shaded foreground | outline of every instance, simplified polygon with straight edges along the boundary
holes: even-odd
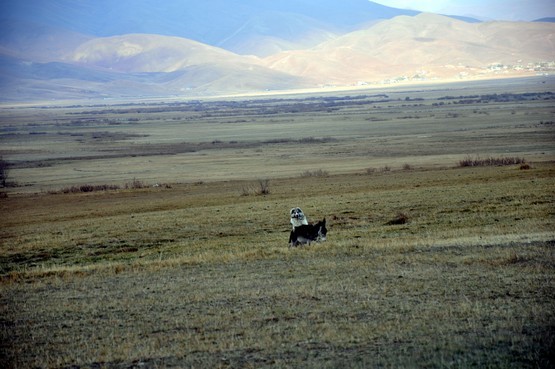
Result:
[[[245,196],[240,193],[245,182],[224,182],[99,193],[13,196],[2,200],[2,212],[11,214],[2,230],[1,355],[11,368],[34,367],[317,367],[552,367],[555,341],[555,266],[553,218],[554,192],[552,182],[555,169],[552,163],[533,163],[530,170],[508,167],[392,171],[380,173],[272,180],[268,196]],[[324,216],[331,222],[327,242],[303,248],[287,249],[288,209],[300,205],[312,221]],[[390,224],[400,212],[408,218],[405,224]]]

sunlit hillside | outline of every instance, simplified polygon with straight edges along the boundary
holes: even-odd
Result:
[[[315,0],[272,2],[243,1],[239,4],[214,0],[200,3],[169,1],[162,8],[145,1],[78,3],[62,0],[47,2],[31,0],[10,4],[0,22],[0,102],[72,99],[94,99],[181,96],[196,97],[329,87],[351,88],[363,85],[379,85],[391,83],[515,77],[554,73],[555,69],[555,51],[551,39],[555,33],[555,24],[547,22],[480,22],[474,19],[436,15],[385,7],[369,1],[320,2]]]

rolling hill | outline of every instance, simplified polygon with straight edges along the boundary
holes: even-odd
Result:
[[[366,29],[350,33],[307,50],[287,51],[266,58],[265,62],[268,67],[295,75],[310,78],[322,84],[351,84],[360,81],[375,81],[402,76],[413,76],[417,74],[431,78],[457,77],[461,73],[482,73],[484,69],[493,64],[516,65],[555,60],[555,46],[552,41],[555,34],[555,25],[550,23],[514,22],[499,22],[469,23],[443,16],[432,14],[421,14],[414,17],[401,16],[380,23]]]
[[[342,8],[335,2],[320,2],[315,0],[272,2],[212,0],[184,7],[172,0],[160,7],[158,2],[139,0],[146,6],[134,8],[130,0],[112,3],[105,15],[98,12],[106,0],[91,2],[21,0],[14,5],[0,23],[0,100],[7,101],[58,99],[181,95],[198,96],[318,87],[325,85],[351,85],[411,79],[471,78],[481,76],[522,73],[541,62],[554,68],[555,50],[553,43],[555,24],[546,22],[475,22],[432,14],[418,14],[380,6],[369,1],[347,0]],[[221,22],[221,27],[207,27],[211,20]],[[1,3],[0,10],[6,10],[6,3]],[[191,35],[187,39],[177,33]]]
[[[95,38],[80,45],[67,57],[68,61],[87,67],[98,67],[125,73],[173,72],[195,65],[201,65],[215,63],[230,65],[236,64],[258,64],[258,59],[244,56],[240,56],[231,52],[194,41],[176,37],[142,34],[130,34],[132,35],[115,36],[103,38]]]
[[[292,89],[309,86],[303,78],[265,67],[259,58],[239,55],[225,50],[183,38],[155,35],[134,34],[101,38],[86,39],[72,50],[67,49],[62,53],[50,53],[37,51],[39,62],[18,58],[18,52],[0,54],[0,87],[3,92],[1,99],[6,101],[57,99],[159,96],[192,94],[197,95],[227,94],[274,89]]]

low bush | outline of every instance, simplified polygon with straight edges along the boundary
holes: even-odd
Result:
[[[259,189],[258,194],[263,195],[265,195],[270,194],[269,183],[269,179],[259,179]]]
[[[262,195],[266,195],[270,194],[269,183],[270,183],[269,179],[259,179],[258,182],[258,187],[254,184],[243,186],[241,194],[241,196]]]
[[[386,225],[400,225],[408,223],[409,219],[408,215],[404,213],[400,212],[401,213],[398,213],[396,217],[387,222],[386,221]]]
[[[128,183],[125,184],[125,189],[140,189],[148,187],[145,183],[135,178],[134,178],[132,182]]]
[[[109,184],[97,185],[85,184],[85,185],[65,187],[58,191],[58,193],[85,193],[89,192],[100,191],[117,190],[121,188],[120,186],[116,185],[107,185]]]
[[[138,180],[134,178],[132,182],[125,183],[123,187],[118,185],[112,184],[104,184],[96,185],[90,184],[76,185],[65,187],[57,191],[51,191],[49,192],[55,194],[58,193],[68,194],[71,193],[85,193],[103,191],[113,191],[123,189],[140,189],[150,187],[142,181]],[[153,187],[158,187],[171,188],[171,185],[167,184],[162,185],[158,184]]]
[[[513,157],[490,157],[483,159],[478,156],[474,157],[468,156],[459,161],[459,167],[468,167],[491,166],[503,166],[521,164],[525,164],[526,162],[525,158]]]
[[[326,171],[321,169],[317,169],[319,170],[311,171],[307,170],[301,174],[301,177],[325,177],[329,176],[329,172]]]
[[[8,175],[9,175],[9,165],[7,161],[5,161],[0,155],[0,186],[2,187],[6,187]]]

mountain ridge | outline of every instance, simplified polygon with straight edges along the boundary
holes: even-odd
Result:
[[[316,44],[307,44],[296,45],[298,39],[304,39],[308,27],[315,31],[337,35],[355,30],[361,25],[374,20],[389,19],[399,15],[415,15],[419,12],[388,7],[366,0],[345,0],[338,2],[315,0],[283,0],[278,2],[263,0],[209,0],[205,1],[191,0],[165,0],[162,6],[157,0],[98,0],[94,2],[66,0],[9,0],[0,5],[2,18],[14,20],[22,20],[70,30],[74,32],[99,37],[105,37],[139,33],[181,37],[224,48],[236,53],[254,54],[256,50],[247,50],[246,44],[252,43],[250,38],[273,36],[289,47],[308,47]],[[261,27],[252,27],[247,34],[238,31],[250,24],[256,24],[261,15],[264,19]],[[317,44],[324,40],[316,39]],[[229,35],[236,35],[232,40]]]
[[[38,25],[31,22],[2,21],[12,31],[0,34],[0,87],[3,101],[35,100],[43,96],[50,98],[91,98],[147,96],[196,96],[255,92],[328,86],[349,86],[411,80],[431,80],[529,75],[545,71],[534,67],[539,64],[555,70],[554,23],[542,22],[470,22],[435,14],[419,13],[415,15],[402,15],[386,20],[369,22],[351,32],[326,33],[314,24],[307,24],[305,36],[312,30],[317,34],[301,48],[302,40],[276,48],[275,43],[288,43],[281,37],[250,32],[252,27],[264,28],[264,15],[259,23],[251,24],[242,30],[249,36],[235,38],[239,33],[231,34],[222,42],[253,42],[245,49],[268,48],[269,56],[240,55],[229,50],[180,37],[137,33],[103,37],[96,37],[76,32],[66,32],[57,26]],[[300,26],[292,24],[291,33]],[[316,40],[323,40],[312,47]],[[287,23],[285,14],[282,23]]]
[[[529,22],[500,22],[468,23],[451,18],[434,14],[423,13],[413,17],[400,16],[390,20],[381,22],[370,28],[350,33],[307,50],[287,51],[265,58],[266,65],[273,69],[285,71],[294,75],[307,76],[319,80],[321,84],[352,84],[358,81],[375,82],[388,77],[424,74],[429,78],[438,77],[445,78],[451,73],[451,77],[483,71],[489,65],[497,63],[513,65],[519,63],[523,65],[539,61],[553,61],[555,57],[555,46],[547,42],[555,33],[555,26]],[[340,71],[333,74],[329,71]]]

